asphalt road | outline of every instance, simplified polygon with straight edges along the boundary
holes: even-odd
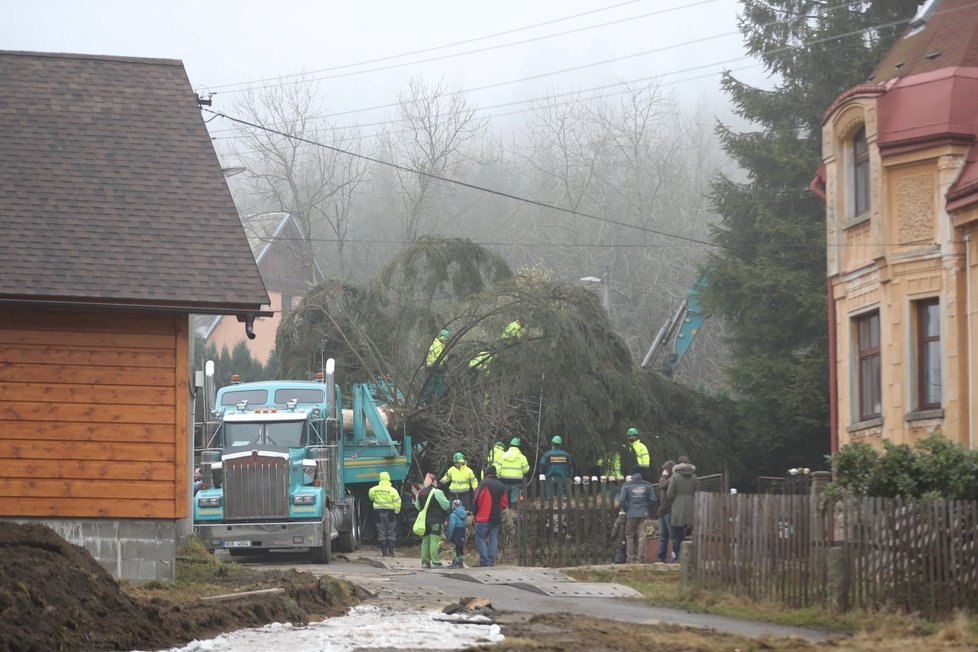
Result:
[[[287,554],[270,554],[262,557],[238,558],[239,562],[258,568],[278,568],[290,566],[318,575],[326,574],[353,582],[367,589],[372,595],[368,603],[403,609],[440,609],[463,598],[488,598],[495,609],[535,614],[550,613],[569,613],[635,623],[664,623],[705,628],[750,637],[797,637],[811,641],[830,639],[834,634],[818,630],[736,619],[654,606],[643,600],[625,596],[632,593],[628,586],[579,583],[552,569],[506,566],[487,568],[422,570],[418,559],[406,557],[382,558],[376,550],[367,548],[347,555],[335,556],[329,565],[309,564],[303,557]]]

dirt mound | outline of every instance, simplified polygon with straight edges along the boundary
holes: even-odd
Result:
[[[276,621],[298,623],[344,612],[348,605],[357,601],[355,592],[328,577],[317,579],[307,574],[290,571],[267,576],[259,585],[250,577],[248,586],[228,585],[228,592],[241,589],[280,588],[279,592],[254,594],[217,601],[199,600],[178,603],[155,597],[136,599],[126,593],[83,547],[70,545],[47,526],[0,522],[0,650],[150,650],[167,648],[244,627],[257,626]]]

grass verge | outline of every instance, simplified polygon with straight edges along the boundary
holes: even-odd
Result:
[[[672,566],[655,564],[651,565],[625,565],[561,569],[568,575],[581,581],[618,583],[632,587],[656,605],[671,607],[738,618],[800,627],[813,628],[849,634],[868,634],[885,630],[890,634],[900,632],[909,636],[950,636],[954,639],[972,645],[978,645],[978,618],[959,613],[941,620],[929,620],[916,615],[890,611],[872,611],[856,609],[839,612],[816,607],[793,608],[771,601],[754,601],[741,594],[684,585],[680,583],[678,569]]]

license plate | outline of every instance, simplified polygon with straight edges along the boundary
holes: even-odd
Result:
[[[246,548],[251,547],[251,541],[223,541],[223,548]]]

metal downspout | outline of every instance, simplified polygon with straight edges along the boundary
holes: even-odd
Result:
[[[839,449],[838,430],[837,397],[838,393],[837,382],[837,367],[836,354],[837,350],[836,333],[836,315],[834,295],[834,289],[831,276],[828,280],[828,309],[829,343],[830,407],[830,449],[833,456]]]
[[[966,326],[968,371],[968,418],[969,450],[975,450],[975,437],[974,433],[975,421],[974,407],[975,401],[974,371],[976,363],[976,354],[974,345],[972,325],[973,319],[973,303],[972,298],[973,290],[971,280],[971,232],[964,235],[965,249],[965,280],[966,302],[966,316],[967,322]]]

